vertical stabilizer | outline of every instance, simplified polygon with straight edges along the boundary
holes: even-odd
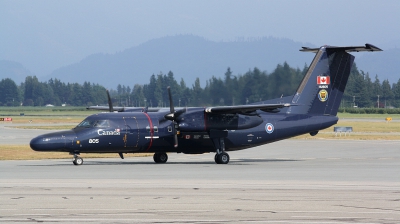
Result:
[[[307,72],[295,94],[291,102],[298,105],[289,109],[287,113],[305,114],[336,115],[348,80],[353,62],[355,57],[347,52],[370,51],[381,51],[381,49],[367,43],[366,46],[350,47],[337,47],[325,46],[318,49],[304,48],[300,51],[311,52],[315,52],[316,54]]]

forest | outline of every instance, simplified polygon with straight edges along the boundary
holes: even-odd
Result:
[[[170,86],[175,105],[183,107],[188,106],[237,105],[251,103],[284,96],[293,95],[308,68],[306,64],[303,69],[290,67],[287,63],[278,64],[272,73],[268,73],[255,68],[243,74],[234,75],[229,67],[221,78],[213,77],[206,81],[206,85],[202,88],[198,77],[192,85],[187,85],[182,78],[178,83],[172,71],[151,76],[148,84],[131,86],[120,84],[115,89],[110,91],[114,106],[157,107],[168,107],[168,100],[167,87]],[[101,85],[88,82],[80,83],[65,83],[57,79],[51,79],[41,83],[36,76],[27,76],[24,82],[18,85],[10,78],[2,79],[0,83],[0,106],[43,106],[50,104],[57,106],[65,105],[76,106],[107,105],[106,89]],[[342,108],[400,108],[400,80],[396,83],[390,84],[388,80],[380,81],[376,74],[373,82],[369,74],[358,70],[356,64],[353,65],[342,103]]]

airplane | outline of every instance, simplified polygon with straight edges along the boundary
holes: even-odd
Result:
[[[355,57],[348,52],[371,51],[383,51],[379,48],[370,44],[363,46],[354,46],[346,47],[324,46],[317,48],[302,47],[299,51],[316,53],[304,77],[294,95],[246,105],[178,108],[175,109],[169,87],[168,86],[169,102],[169,108],[160,108],[151,110],[147,108],[114,108],[108,92],[108,108],[97,107],[97,109],[106,109],[110,111],[97,113],[87,117],[73,129],[41,135],[32,139],[29,146],[35,151],[54,152],[66,152],[73,155],[73,165],[83,165],[83,160],[79,155],[83,153],[118,153],[120,157],[124,159],[123,153],[154,153],[153,157],[154,163],[166,163],[168,159],[168,153],[181,153],[190,154],[215,153],[214,160],[216,164],[228,164],[230,159],[228,151],[241,150],[262,145],[308,133],[312,136],[317,135],[320,130],[330,127],[338,122],[337,112],[345,89],[353,62]]]

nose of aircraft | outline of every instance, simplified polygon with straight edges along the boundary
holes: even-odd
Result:
[[[30,146],[33,150],[38,151],[67,151],[73,146],[73,142],[75,138],[76,140],[76,135],[73,131],[69,130],[70,131],[65,131],[57,132],[41,135],[32,139],[30,142]]]

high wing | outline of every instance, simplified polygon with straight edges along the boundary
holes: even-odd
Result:
[[[371,44],[366,43],[365,46],[356,46],[342,47],[328,46],[324,46],[325,48],[330,49],[337,50],[341,50],[347,52],[351,52],[370,51],[381,51],[383,50]],[[302,47],[302,49],[300,49],[300,51],[305,52],[311,52],[315,53],[319,51],[320,49],[321,48],[316,48]]]
[[[256,110],[260,110],[266,112],[275,112],[276,109],[280,109],[280,108],[292,106],[291,104],[287,103],[285,104],[266,104],[248,105],[228,106],[210,107],[206,108],[205,111],[206,113],[221,114],[249,114],[255,112]]]
[[[122,112],[142,112],[146,109],[143,107],[113,107],[113,111]],[[100,110],[109,111],[109,106],[90,106],[85,109],[92,110]],[[149,108],[148,107],[147,112],[159,112],[161,108]]]

